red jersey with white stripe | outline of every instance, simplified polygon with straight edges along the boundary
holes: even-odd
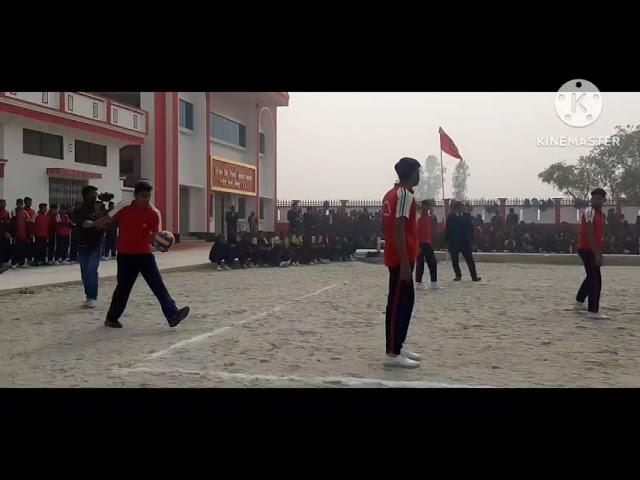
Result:
[[[29,219],[29,223],[32,225],[31,230],[32,234],[37,238],[44,239],[49,237],[49,228],[50,216],[46,213],[40,213],[38,212]],[[29,230],[29,228],[26,229]]]
[[[585,209],[582,215],[581,227],[579,232],[578,249],[591,250],[588,239],[588,233],[589,229],[593,228],[595,245],[597,250],[601,252],[603,243],[605,226],[605,219],[601,208],[594,208],[590,206]]]
[[[384,254],[385,265],[388,267],[397,267],[402,263],[395,243],[394,234],[394,226],[396,221],[401,218],[407,218],[405,229],[406,248],[410,262],[415,262],[418,254],[418,226],[416,216],[416,204],[412,187],[397,183],[383,198],[383,226],[385,243]]]
[[[425,215],[421,216],[418,221],[419,243],[422,244],[431,244],[432,240],[432,216],[430,211]]]
[[[56,234],[60,236],[70,236],[71,231],[70,224],[70,219],[68,214],[64,213],[56,215]]]
[[[162,228],[162,223],[160,211],[151,204],[146,208],[141,208],[136,205],[134,201],[122,201],[108,214],[113,218],[117,219],[119,223],[119,236],[117,244],[117,249],[119,253],[128,254],[151,254],[152,250],[150,241],[152,233],[156,233]]]

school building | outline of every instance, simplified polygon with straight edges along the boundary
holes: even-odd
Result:
[[[240,216],[239,229],[248,229],[247,219],[252,212],[259,217],[259,229],[274,232],[276,220],[277,108],[289,105],[289,94],[285,92],[0,92],[0,195],[12,208],[16,198],[32,197],[36,206],[41,202],[68,206],[81,199],[80,190],[87,184],[95,185],[101,192],[113,193],[116,201],[133,197],[132,186],[140,179],[148,181],[154,186],[154,202],[163,214],[163,226],[180,237],[225,232],[224,213],[234,204]]]

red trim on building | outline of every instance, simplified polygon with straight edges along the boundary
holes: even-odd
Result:
[[[101,173],[85,171],[71,169],[65,168],[47,168],[46,171],[47,175],[51,177],[61,178],[78,179],[102,179],[102,175]]]
[[[179,212],[180,211],[179,206],[180,199],[179,198],[179,92],[173,92],[173,127],[172,131],[173,137],[172,147],[173,147],[172,167],[173,172],[172,179],[173,183],[172,187],[173,193],[172,197],[173,217],[173,232],[176,233],[184,233],[180,231]],[[184,232],[185,236],[189,232]]]
[[[277,161],[277,109],[274,108],[275,112],[271,111],[272,119],[273,131],[273,135],[274,149],[273,147],[274,155],[274,193],[273,197],[274,209],[274,217],[273,215],[274,223],[274,231],[278,221],[277,218]]]
[[[211,190],[211,160],[210,162],[211,154],[210,127],[210,93],[205,91],[206,115],[205,123],[206,125],[206,132],[205,136],[206,146],[206,160],[205,158],[207,175],[206,201],[206,229],[207,233],[211,233],[211,227],[210,223],[211,215],[211,199],[212,195]]]
[[[554,198],[555,205],[555,224],[560,224],[561,222],[561,204],[562,198]]]
[[[34,110],[24,107],[16,105],[0,102],[0,111],[37,120],[56,124],[105,136],[125,141],[134,144],[140,144],[144,143],[144,138],[132,135],[104,127],[67,118],[44,112]],[[61,109],[64,108],[64,102],[60,111],[70,114]]]
[[[4,159],[0,159],[0,178],[4,178],[4,167],[7,162],[8,161]]]
[[[155,140],[154,144],[155,158],[154,171],[155,201],[155,205],[160,211],[163,217],[166,218],[166,171],[167,163],[166,140],[166,92],[154,92],[154,106]]]
[[[261,221],[260,214],[260,147],[259,149],[260,142],[260,119],[263,107],[258,107],[257,110],[256,140],[256,190],[256,209],[257,227],[256,231],[261,231],[260,222]]]
[[[107,100],[106,109],[107,123],[111,124],[112,122],[111,123],[112,118],[111,117],[112,113],[111,102],[110,100]]]

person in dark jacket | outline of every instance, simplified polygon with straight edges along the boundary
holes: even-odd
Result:
[[[301,233],[302,223],[302,213],[299,207],[299,201],[293,201],[290,209],[287,213],[287,219],[289,223],[289,235],[298,235]]]
[[[459,265],[459,255],[462,254],[467,264],[473,281],[476,282],[482,280],[477,274],[475,264],[472,253],[473,231],[473,227],[470,214],[464,212],[464,206],[461,202],[455,201],[453,205],[454,211],[448,215],[446,223],[445,234],[445,239],[451,256],[453,269],[456,276],[454,281],[461,281],[462,275]]]
[[[227,240],[228,244],[237,244],[237,234],[238,214],[236,211],[235,205],[231,205],[230,210],[226,213],[225,218],[227,225]]]

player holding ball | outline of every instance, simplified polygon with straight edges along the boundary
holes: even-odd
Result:
[[[170,232],[161,231],[162,224],[160,211],[150,204],[152,188],[146,181],[135,184],[133,201],[121,201],[107,216],[95,221],[94,228],[105,229],[116,219],[119,224],[119,235],[117,247],[117,284],[104,325],[111,328],[123,328],[119,320],[126,307],[129,296],[139,274],[141,274],[159,301],[170,327],[175,327],[189,315],[190,308],[186,307],[179,309],[166,289],[152,252],[152,243],[158,250],[167,251],[173,245],[174,239]]]

